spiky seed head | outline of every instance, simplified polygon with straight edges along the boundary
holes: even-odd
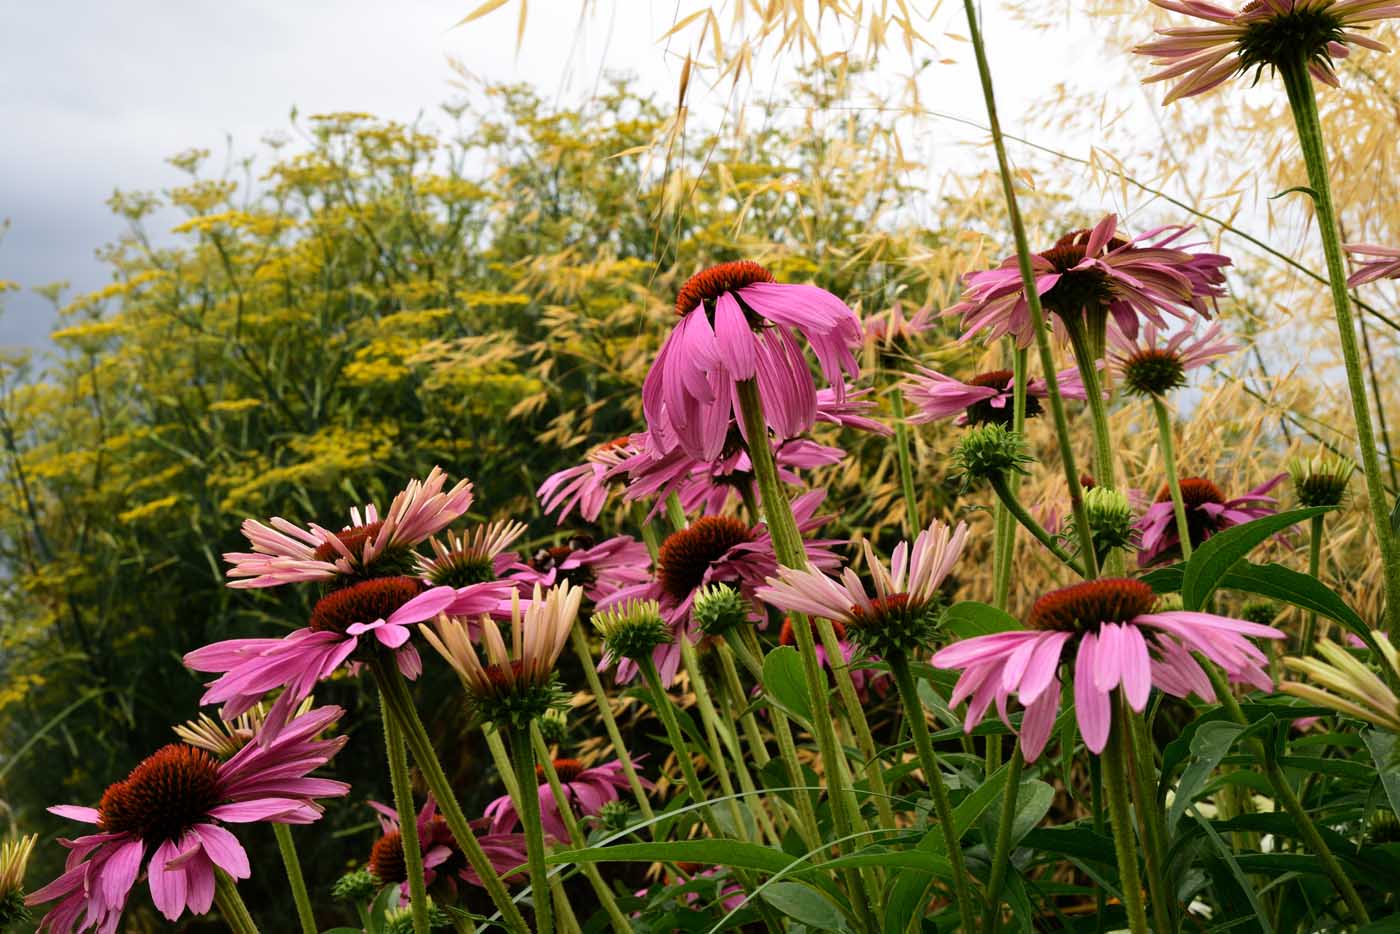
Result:
[[[1300,505],[1307,507],[1340,505],[1344,500],[1350,479],[1356,468],[1356,464],[1345,456],[1325,451],[1309,458],[1291,458],[1287,463],[1287,470]]]
[[[1133,511],[1125,494],[1117,490],[1096,487],[1085,491],[1083,499],[1089,524],[1096,543],[1103,548],[1126,547],[1131,544],[1135,530]]]
[[[720,583],[703,586],[696,594],[692,609],[692,618],[703,632],[712,636],[721,635],[748,621],[751,606],[740,593],[726,584]]]
[[[964,433],[954,453],[955,472],[961,475],[966,488],[978,481],[1004,474],[1009,471],[1027,473],[1022,465],[1033,460],[1026,452],[1024,439],[1020,434],[1000,424],[990,423],[972,427]]]
[[[621,800],[614,800],[604,804],[599,814],[600,822],[604,829],[610,832],[619,832],[631,825],[631,808]]]
[[[673,638],[670,625],[663,619],[657,601],[630,600],[625,603],[594,614],[591,622],[603,640],[606,649],[615,657],[634,661],[650,657],[655,648],[670,642]]]
[[[354,902],[365,902],[373,899],[382,884],[367,868],[360,868],[342,875],[332,886],[332,895],[335,899]]]

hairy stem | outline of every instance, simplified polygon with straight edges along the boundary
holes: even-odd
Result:
[[[401,730],[381,691],[381,706],[387,756],[395,807],[398,813],[400,834],[410,898],[410,906],[415,934],[428,934],[429,926],[426,887],[422,852],[417,830],[416,807],[414,802],[406,748]]]
[[[1020,503],[1009,483],[1005,473],[996,473],[989,478],[990,483],[1007,512],[1062,562],[1081,576],[1086,576],[1082,566],[1060,546],[1053,536],[1038,523]],[[1090,562],[1094,553],[1092,547],[1087,554]]]
[[[1007,777],[998,822],[990,873],[986,891],[987,905],[983,920],[983,930],[990,933],[997,930],[1001,916],[1001,892],[1009,867],[1010,860],[1011,836],[1018,803],[1019,789],[1024,763],[1024,758],[1017,743],[1007,767]]]
[[[1164,399],[1157,395],[1152,395],[1152,404],[1158,427],[1159,437],[1159,446],[1161,451],[1175,518],[1183,560],[1190,558],[1192,551],[1189,527],[1178,474],[1171,418]]]
[[[289,825],[274,822],[273,827],[292,893],[303,934],[317,934],[318,930],[294,841]]]
[[[554,928],[552,904],[548,883],[545,859],[545,845],[537,785],[535,756],[531,744],[529,728],[511,730],[510,736],[510,750],[519,795],[516,802],[526,843],[527,857],[535,917],[536,931],[540,934],[551,934]]]
[[[235,934],[258,934],[258,929],[241,897],[238,892],[236,883],[224,870],[215,867],[215,901],[229,928]]]
[[[571,643],[578,658],[590,691],[593,693],[605,729],[624,775],[645,820],[650,821],[655,817],[645,789],[642,785],[609,703],[609,698],[602,685],[587,638],[578,624],[571,628]],[[655,824],[651,833],[655,835]]]
[[[1128,773],[1130,768],[1127,729],[1122,716],[1114,716],[1105,750],[1102,757],[1104,790],[1107,801],[1124,905],[1132,934],[1145,934],[1149,931],[1138,865],[1137,844],[1129,800]]]

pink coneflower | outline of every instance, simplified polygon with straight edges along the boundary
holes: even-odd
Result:
[[[183,662],[195,671],[221,673],[201,699],[201,704],[223,704],[222,715],[227,721],[250,709],[272,690],[283,689],[269,713],[263,737],[274,737],[288,714],[323,680],[349,661],[366,661],[387,650],[404,676],[414,678],[421,672],[421,658],[410,640],[411,626],[433,618],[451,607],[465,614],[491,613],[514,591],[508,582],[492,582],[464,588],[438,587],[426,590],[419,579],[402,576],[363,580],[326,595],[314,606],[309,625],[282,638],[235,639],[218,642],[188,653]],[[372,633],[373,639],[365,642],[361,637]]]
[[[1189,323],[1164,342],[1156,324],[1150,321],[1145,324],[1139,339],[1132,341],[1110,328],[1109,338],[1112,348],[1109,359],[1110,369],[1119,375],[1128,389],[1142,395],[1163,395],[1186,384],[1186,374],[1241,349],[1223,336],[1220,322],[1213,322],[1201,333],[1197,335],[1195,322]]]
[[[1134,52],[1153,56],[1153,63],[1163,69],[1145,80],[1149,82],[1180,79],[1168,93],[1164,103],[1210,91],[1235,75],[1253,70],[1256,78],[1263,69],[1285,67],[1293,61],[1305,62],[1312,77],[1328,85],[1339,86],[1333,63],[1348,56],[1350,44],[1385,52],[1387,47],[1355,31],[1382,20],[1400,17],[1400,6],[1391,0],[1248,0],[1238,12],[1201,0],[1150,0],[1156,6],[1207,21],[1210,25],[1161,28],[1155,31],[1164,38],[1138,46]]]
[[[536,494],[546,515],[557,511],[557,523],[562,525],[575,508],[586,522],[595,522],[602,511],[617,476],[616,468],[625,460],[639,452],[638,439],[645,439],[645,435],[632,437],[624,436],[595,447],[586,456],[584,463],[552,474],[539,488]]]
[[[749,599],[766,578],[776,573],[779,566],[767,524],[751,526],[739,519],[727,516],[705,516],[669,536],[661,546],[654,580],[621,590],[599,603],[598,610],[625,605],[630,601],[657,601],[664,619],[681,639],[692,637],[691,609],[697,593],[705,585],[722,582],[736,586],[740,593]],[[824,524],[829,517],[815,515],[825,495],[824,491],[812,491],[797,497],[791,505],[799,530],[805,534]],[[678,670],[681,654],[679,644],[674,641],[658,646],[653,655],[663,684],[670,684]],[[829,549],[832,541],[806,540],[805,546],[809,563],[818,568],[833,567],[840,562]],[[615,677],[620,684],[634,679],[638,668],[627,659],[616,659]]]
[[[455,893],[458,879],[480,886],[480,881],[457,844],[445,820],[437,814],[435,799],[430,795],[416,817],[415,825],[423,861],[425,885],[432,886],[440,880],[449,893]],[[400,885],[401,905],[409,899],[408,877],[399,816],[397,810],[370,800],[369,805],[378,813],[382,834],[372,846],[367,868],[382,883]],[[526,864],[525,840],[523,834],[490,832],[490,820],[482,818],[469,823],[494,870],[501,876]],[[522,878],[524,874],[516,873],[509,881]]]
[[[862,700],[869,700],[872,690],[882,696],[889,689],[889,679],[887,675],[862,667],[864,662],[875,662],[879,659],[862,652],[849,638],[844,625],[838,621],[833,621],[832,626],[840,651],[839,664],[847,668],[854,689]],[[792,617],[784,617],[778,640],[780,646],[797,647],[797,641]],[[806,625],[812,627],[815,652],[820,668],[831,670],[825,646],[815,628],[815,624],[810,619]],[[762,689],[756,686],[753,691],[755,696],[762,694]]]
[[[1036,760],[1048,741],[1061,701],[1060,663],[1072,661],[1076,721],[1087,748],[1096,755],[1104,750],[1112,719],[1111,691],[1120,688],[1132,709],[1142,711],[1153,686],[1182,698],[1193,693],[1210,702],[1215,699],[1207,675],[1190,653],[1197,651],[1222,668],[1230,679],[1271,691],[1266,656],[1245,637],[1283,639],[1285,634],[1271,627],[1206,613],[1186,611],[1153,612],[1157,597],[1147,584],[1135,580],[1106,578],[1084,582],[1043,595],[1033,606],[1025,629],[969,638],[938,651],[931,660],[934,667],[963,671],[948,701],[952,707],[969,700],[964,729],[970,733],[994,702],[1004,722],[1011,726],[1006,706],[1013,695],[1025,710],[1020,729],[1020,745],[1027,762]]]
[[[1346,250],[1357,258],[1358,268],[1347,280],[1348,287],[1352,287],[1384,278],[1400,278],[1400,249],[1368,243],[1345,244]]]
[[[803,613],[842,623],[850,637],[873,656],[907,655],[928,641],[943,606],[940,589],[961,554],[969,528],[962,522],[954,529],[936,520],[918,535],[911,547],[907,541],[897,544],[888,568],[876,555],[868,540],[862,544],[866,564],[876,595],[870,596],[855,569],[845,568],[838,583],[816,568],[797,569],[781,568],[756,591],[756,597],[786,612]]]
[[[345,737],[323,740],[314,738],[344,713],[339,707],[321,707],[293,719],[271,743],[250,742],[224,762],[204,750],[182,744],[167,745],[136,766],[127,778],[108,787],[97,807],[54,806],[51,813],[97,826],[99,833],[61,842],[70,850],[66,871],[55,881],[28,896],[26,905],[60,900],[40,923],[40,930],[63,934],[79,928],[115,932],[130,892],[144,867],[154,905],[167,920],[174,922],[187,910],[196,915],[208,912],[213,902],[216,866],[236,880],[251,876],[247,852],[223,824],[263,822],[305,824],[317,821],[323,812],[314,799],[347,795],[348,784],[308,776],[342,749]]]
[[[691,455],[710,461],[724,448],[730,422],[737,410],[736,385],[744,380],[756,380],[768,425],[781,440],[809,430],[816,417],[816,387],[798,335],[811,345],[827,383],[843,392],[845,373],[856,378],[859,369],[851,349],[861,341],[861,327],[853,312],[836,296],[813,285],[776,284],[771,273],[755,262],[729,262],[699,272],[684,284],[675,303],[680,321],[664,343],[643,384],[643,409],[650,431],[674,437]]]
[[[524,727],[556,706],[559,701],[555,665],[577,617],[584,589],[564,582],[544,592],[535,584],[529,601],[522,601],[517,591],[511,591],[511,644],[508,648],[498,626],[484,619],[479,626],[480,651],[473,643],[469,624],[457,618],[438,617],[433,628],[423,628],[424,636],[457,673],[471,702],[474,718],[495,723],[499,728]]]
[[[536,585],[546,588],[565,581],[582,588],[588,599],[596,603],[623,588],[643,582],[650,578],[650,557],[645,545],[626,535],[617,536],[595,544],[591,536],[580,534],[571,537],[565,545],[541,549],[523,566],[512,574],[510,578],[527,586]]]
[[[465,479],[443,493],[447,475],[435,466],[425,481],[413,481],[393,499],[382,520],[373,504],[351,511],[351,525],[337,533],[312,523],[307,530],[277,516],[270,520],[270,526],[250,519],[243,523],[242,531],[254,548],[253,553],[226,553],[223,558],[234,566],[228,571],[233,588],[261,588],[299,582],[332,580],[337,577],[379,576],[370,572],[377,565],[389,565],[392,570],[405,570],[411,563],[409,549],[437,533],[465,514],[473,499],[472,484]]]
[[[1267,494],[1288,475],[1281,473],[1240,497],[1227,498],[1217,485],[1202,477],[1182,477],[1180,484],[1192,547],[1196,547],[1218,531],[1276,513],[1277,500]],[[1180,539],[1176,526],[1170,490],[1164,486],[1153,503],[1138,521],[1137,526],[1141,533],[1141,546],[1138,556],[1139,567],[1145,567],[1181,556]]]
[[[1210,318],[1209,303],[1222,294],[1223,268],[1232,262],[1226,257],[1176,243],[1192,229],[1184,226],[1156,228],[1129,240],[1117,234],[1117,215],[1108,215],[1092,229],[1074,231],[1059,239],[1053,247],[1031,257],[1039,296],[1057,332],[1066,336],[1066,324],[1087,326],[1092,349],[1100,350],[1104,323],[1110,315],[1121,334],[1133,339],[1138,334],[1139,316],[1165,328],[1164,313],[1187,320],[1193,314]],[[944,315],[961,315],[965,340],[982,331],[989,342],[1010,335],[1020,347],[1028,347],[1035,336],[1015,256],[1008,257],[997,268],[964,275],[964,300],[946,310]]]
[[[1007,369],[978,374],[966,383],[919,365],[903,384],[903,392],[914,409],[908,420],[912,423],[925,423],[959,415],[954,424],[961,425],[995,423],[1010,426],[1012,422],[1014,374]],[[1061,397],[1085,401],[1088,394],[1075,367],[1056,374]],[[1036,378],[1026,382],[1026,418],[1039,416],[1043,411],[1039,400],[1049,394],[1045,379]]]
[[[574,816],[598,817],[607,803],[619,800],[619,789],[626,790],[628,785],[619,761],[615,760],[594,767],[586,767],[577,759],[557,758],[552,763],[562,788],[574,810]],[[538,786],[534,791],[538,796],[541,818],[545,831],[560,841],[569,841],[568,831],[542,767],[536,766]],[[491,820],[492,833],[504,833],[514,830],[520,821],[511,797],[506,794],[489,803],[483,813]],[[649,791],[653,786],[649,781],[638,779]]]
[[[736,430],[732,430],[730,442],[714,461],[703,461],[692,457],[679,445],[663,455],[644,447],[618,465],[617,470],[630,478],[623,498],[630,500],[654,499],[651,516],[659,512],[670,493],[676,493],[686,513],[701,511],[710,514],[720,513],[733,498],[742,497],[745,486],[755,490],[750,457]],[[772,450],[780,478],[786,483],[798,486],[802,481],[796,470],[814,468],[838,463],[846,455],[843,450],[799,438],[773,443]]]
[[[818,390],[816,420],[846,428],[868,432],[888,437],[893,434],[893,428],[868,416],[877,410],[877,404],[872,397],[873,389],[869,388],[856,391],[848,384],[839,389],[827,388]]]
[[[435,537],[429,540],[434,555],[430,558],[416,554],[416,573],[426,585],[465,588],[502,579],[512,569],[518,566],[519,559],[517,553],[505,550],[526,530],[525,524],[517,521],[497,521],[488,525],[478,526],[469,534],[447,535],[444,541]],[[450,606],[446,612],[450,615],[462,615],[467,613]],[[464,601],[471,598],[471,590],[466,590]]]
[[[874,345],[886,353],[898,353],[918,335],[932,329],[934,323],[931,308],[926,306],[920,308],[911,316],[906,317],[903,302],[895,301],[889,308],[882,312],[868,316],[862,322],[866,344]]]

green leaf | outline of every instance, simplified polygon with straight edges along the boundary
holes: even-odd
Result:
[[[935,879],[934,872],[918,869],[907,869],[898,875],[885,900],[885,908],[882,921],[884,934],[903,934],[909,927],[915,917],[922,917],[928,902],[928,892]],[[945,853],[941,829],[935,828],[927,833],[913,851],[936,855]],[[950,872],[945,878],[952,877]]]
[[[1171,593],[1180,593],[1182,586],[1185,564],[1180,563],[1155,569],[1140,576],[1139,580],[1149,585],[1156,594]]]
[[[1036,829],[1027,833],[1022,842],[1026,845],[1041,851],[1092,861],[1111,866],[1116,866],[1116,855],[1112,838],[1094,832],[1091,828],[1086,826]]]
[[[1273,929],[1253,887],[1243,871],[1233,852],[1211,825],[1193,808],[1192,815],[1208,836],[1221,857],[1229,867],[1235,881],[1247,898],[1254,913],[1255,919],[1265,934],[1273,934]]]
[[[975,601],[963,601],[946,608],[942,620],[943,629],[957,639],[962,639],[1024,628],[1016,618],[1008,613],[993,606]]]
[[[1192,761],[1183,772],[1176,788],[1176,792],[1167,816],[1168,832],[1174,835],[1178,824],[1186,809],[1203,787],[1210,775],[1228,752],[1245,727],[1231,721],[1214,721],[1201,725],[1191,742]]]
[[[1270,537],[1297,523],[1334,510],[1334,506],[1322,506],[1294,510],[1260,518],[1219,532],[1202,543],[1193,553],[1185,568],[1181,591],[1184,606],[1189,610],[1200,610],[1210,595],[1220,584],[1221,579],[1252,549]]]
[[[1012,825],[1011,844],[1013,848],[1035,828],[1051,809],[1055,795],[1054,788],[1045,782],[1031,779],[1021,783],[1017,799],[1017,809]]]
[[[1270,597],[1333,619],[1364,638],[1369,638],[1369,631],[1361,617],[1336,593],[1313,577],[1276,563],[1257,565],[1243,560],[1224,576],[1219,587]]]
[[[780,912],[816,930],[823,931],[841,931],[847,930],[842,913],[821,894],[807,885],[795,882],[776,882],[764,889],[761,897]]]
[[[996,802],[1000,800],[1009,775],[1009,765],[1003,765],[959,802],[953,810],[954,826],[960,840],[971,826]],[[940,845],[939,852],[945,848]]]
[[[827,860],[819,865],[802,869],[802,873],[820,872],[825,873],[842,868],[889,867],[916,870],[933,874],[943,878],[952,878],[951,865],[944,855],[940,831],[934,831],[938,835],[936,852],[931,852],[933,846],[925,847],[925,841],[921,841],[919,848],[894,850],[881,847],[875,847],[856,853]]]
[[[801,658],[796,650],[790,646],[781,646],[768,653],[763,662],[764,687],[771,700],[809,728],[812,724],[812,703],[805,681]]]
[[[1361,735],[1371,753],[1374,763],[1391,808],[1396,815],[1400,817],[1400,762],[1396,755],[1396,735],[1373,729],[1369,729]]]

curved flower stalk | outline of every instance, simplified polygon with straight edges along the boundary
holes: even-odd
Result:
[[[423,481],[414,480],[394,498],[382,519],[374,504],[351,510],[351,524],[338,533],[311,523],[305,530],[280,517],[271,518],[269,526],[251,519],[244,521],[242,531],[254,548],[252,553],[227,553],[223,558],[234,566],[228,571],[233,588],[263,588],[293,583],[385,575],[382,566],[404,570],[411,566],[408,550],[441,531],[465,514],[473,501],[472,484],[464,479],[445,492],[446,474],[436,466]]]
[[[817,416],[816,388],[798,335],[812,348],[823,374],[839,400],[844,393],[846,376],[857,377],[859,368],[851,350],[861,342],[861,327],[853,312],[836,296],[813,285],[777,284],[769,271],[755,262],[743,261],[722,264],[697,273],[682,286],[675,305],[680,321],[664,343],[643,384],[643,406],[650,433],[667,449],[672,439],[696,457],[709,462],[720,455],[737,408],[736,386],[745,380],[756,380],[771,427],[780,441],[810,429]]]
[[[97,808],[65,805],[50,808],[51,813],[96,826],[99,832],[64,842],[70,850],[67,869],[58,879],[27,897],[30,906],[58,900],[40,924],[40,929],[62,934],[89,926],[108,933],[116,930],[140,872],[146,870],[152,901],[165,919],[176,922],[184,913],[205,914],[214,903],[217,871],[232,879],[247,879],[251,873],[246,851],[224,824],[269,822],[304,825],[319,820],[322,810],[316,799],[347,795],[350,785],[309,775],[334,757],[344,745],[345,738],[316,738],[344,713],[340,707],[321,707],[296,717],[270,742],[251,742],[222,763],[202,749],[182,744],[167,745],[140,763],[128,777],[108,787]]]
[[[1266,656],[1248,638],[1283,639],[1285,634],[1275,628],[1213,614],[1178,610],[1155,612],[1157,598],[1149,586],[1136,580],[1104,578],[1053,591],[1037,600],[1027,620],[1028,629],[968,638],[938,651],[931,660],[934,667],[962,671],[949,703],[952,708],[968,700],[965,728],[970,733],[994,703],[1008,728],[1012,728],[1007,703],[1013,696],[1025,710],[1018,741],[1027,762],[1036,760],[1044,749],[1060,706],[1062,661],[1072,659],[1076,722],[1088,750],[1103,753],[1112,721],[1111,693],[1119,688],[1133,711],[1143,711],[1153,686],[1175,696],[1216,700],[1210,680],[1190,653],[1199,652],[1224,670],[1231,680],[1271,691]]]

